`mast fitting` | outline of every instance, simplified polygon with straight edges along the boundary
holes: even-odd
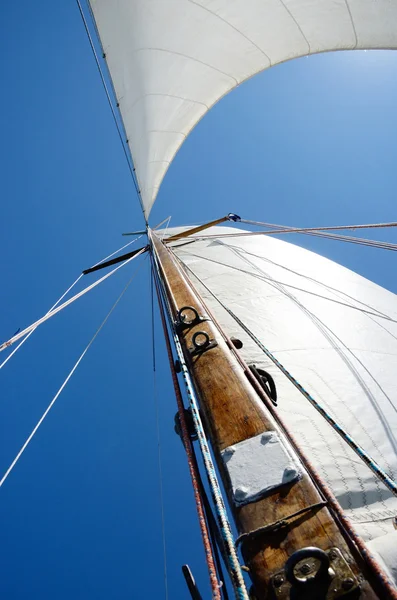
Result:
[[[274,406],[277,406],[277,391],[275,383],[273,377],[266,371],[262,369],[258,368],[253,364],[248,367],[257,380],[260,385],[264,390],[268,396],[271,400]]]
[[[195,326],[205,321],[211,320],[207,317],[200,316],[198,312],[194,307],[190,306],[184,306],[178,310],[177,315],[177,319],[175,325],[177,332],[180,333],[186,329],[190,329]]]
[[[202,354],[207,351],[218,346],[218,343],[213,339],[211,340],[208,333],[204,331],[198,331],[193,334],[192,339],[192,343],[193,345],[188,348],[191,356]]]
[[[242,506],[256,501],[274,492],[276,489],[290,487],[302,478],[302,472],[299,466],[287,449],[277,431],[265,431],[260,434],[227,447],[221,453],[222,459],[230,479],[231,485],[231,493],[235,506]]]
[[[278,600],[288,600],[292,598],[310,600],[321,598],[325,600],[335,600],[341,597],[348,599],[357,598],[360,591],[359,581],[352,571],[339,548],[334,547],[325,551],[316,547],[306,547],[295,552],[288,558],[283,569],[271,577],[271,584],[274,595]]]

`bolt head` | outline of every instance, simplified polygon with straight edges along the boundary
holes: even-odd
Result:
[[[312,568],[309,563],[304,563],[299,569],[300,572],[305,575],[309,574],[312,570]]]
[[[343,590],[348,590],[352,588],[354,584],[354,581],[351,577],[347,578],[342,582],[342,586]]]
[[[284,577],[280,574],[279,574],[275,576],[273,580],[275,587],[279,587],[283,584],[284,580]]]
[[[244,488],[246,487],[241,486],[241,487],[236,488],[234,496],[237,501],[242,500],[248,495],[248,489]]]

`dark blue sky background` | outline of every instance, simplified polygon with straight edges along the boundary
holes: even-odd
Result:
[[[150,326],[149,264],[145,264],[0,493],[1,515],[1,562],[0,597],[8,599],[89,599],[164,598],[162,546]],[[41,316],[84,269],[126,243],[121,233],[144,225],[123,152],[75,2],[70,0],[24,0],[0,6],[0,94],[1,278],[0,341]],[[298,226],[396,221],[396,156],[397,54],[381,51],[329,54],[302,59],[276,67],[247,82],[217,105],[191,134],[167,174],[151,218],[152,225],[171,214],[173,225],[196,223],[234,211],[247,218]],[[39,329],[0,372],[0,471],[4,472],[131,275],[137,263],[133,263]],[[160,328],[156,325],[157,383],[160,417],[169,593],[171,599],[188,597],[179,569],[184,562],[190,563],[204,595],[209,588],[182,444],[172,431],[175,406]],[[339,262],[396,292],[395,253],[297,236],[292,240]],[[394,231],[371,233],[372,237],[397,242]]]

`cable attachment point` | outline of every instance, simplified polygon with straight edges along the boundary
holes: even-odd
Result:
[[[184,409],[185,420],[190,438],[192,441],[196,441],[198,438],[196,431],[195,432],[193,417],[190,409]],[[174,430],[177,435],[181,438],[183,444],[182,430],[179,411],[175,414],[174,421]]]
[[[270,374],[264,370],[256,367],[257,366],[253,364],[248,367],[271,400],[275,407],[277,405],[277,393],[276,386],[274,380]]]
[[[227,219],[231,221],[236,222],[241,221],[241,217],[238,215],[233,213],[229,213],[227,216]]]
[[[209,333],[202,331],[196,331],[192,337],[193,346],[189,347],[190,354],[191,356],[201,354],[217,346],[218,345],[216,341],[210,339]]]
[[[359,582],[338,548],[332,548],[326,551],[313,547],[306,547],[295,552],[287,559],[284,569],[274,575],[271,579],[271,583],[277,598],[283,600],[288,600],[292,597],[310,599],[325,598],[329,600],[335,600],[340,597],[347,598],[356,597],[359,590]]]
[[[200,316],[195,308],[190,306],[184,306],[178,310],[177,316],[177,320],[175,324],[176,329],[178,333],[179,333],[186,329],[189,329],[200,323],[204,321],[208,321],[209,319],[205,317]]]

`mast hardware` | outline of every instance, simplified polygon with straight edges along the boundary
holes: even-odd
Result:
[[[295,526],[289,522],[307,513],[312,513],[321,509],[329,504],[325,500],[302,508],[297,511],[278,520],[248,532],[243,533],[236,539],[235,543],[236,547],[245,543],[253,540],[260,536],[267,535],[275,532],[282,528]]]
[[[193,334],[192,339],[193,346],[189,346],[189,351],[191,356],[200,355],[209,350],[218,346],[218,344],[215,340],[211,340],[208,333],[204,331],[198,331]]]
[[[235,222],[241,221],[241,217],[238,215],[234,213],[228,213],[227,218],[229,220]]]
[[[272,402],[274,406],[277,406],[277,391],[275,383],[273,377],[266,371],[257,367],[253,364],[249,365],[249,369],[253,374]]]
[[[339,549],[335,547],[325,551],[315,547],[308,547],[296,551],[287,560],[283,569],[271,577],[271,581],[274,597],[280,600],[335,600],[339,598],[359,598],[360,592],[359,582]]]
[[[196,583],[192,573],[188,565],[182,565],[182,572],[186,582],[192,600],[202,600],[202,597],[199,591]]]
[[[180,333],[186,329],[189,329],[205,321],[209,321],[208,317],[204,317],[200,316],[195,308],[190,306],[184,306],[179,309],[177,315],[177,319],[175,325],[177,333]],[[188,313],[193,313],[193,315],[191,314]]]
[[[192,441],[197,441],[198,437],[194,427],[194,423],[192,414],[191,409],[186,409],[185,407],[184,411],[185,419],[189,435]],[[181,421],[180,418],[179,410],[174,417],[174,429],[175,433],[179,436],[183,444]]]
[[[240,349],[243,347],[243,342],[239,339],[233,336],[229,338],[232,344],[235,348],[239,350]]]
[[[267,431],[237,443],[224,449],[221,454],[225,466],[231,483],[233,501],[236,506],[241,506],[256,501],[282,487],[293,485],[302,477],[302,473],[297,463],[287,449],[278,433],[274,431]]]

